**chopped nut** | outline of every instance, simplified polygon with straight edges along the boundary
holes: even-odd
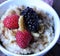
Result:
[[[13,30],[12,29],[11,33],[14,37],[15,36],[17,31],[17,29]]]
[[[16,12],[16,14],[20,16],[20,12],[17,7],[14,11]]]
[[[32,35],[35,37],[39,37],[39,33],[33,33],[32,31]]]
[[[24,23],[23,16],[20,16],[18,24],[19,24],[19,30],[24,31],[22,30],[26,30],[25,29]]]
[[[5,37],[5,30],[2,30],[2,33]]]
[[[5,31],[7,31],[9,30],[5,27],[3,27],[2,29],[2,33],[5,37]]]
[[[10,11],[11,14],[15,14],[16,12],[13,10]]]
[[[13,10],[10,10],[10,12],[9,10],[7,14],[10,15],[15,14],[17,13]]]
[[[25,5],[24,7],[23,5],[19,7],[21,10],[25,9]]]
[[[13,40],[12,42],[11,40],[11,43],[15,43],[16,41],[17,40]]]
[[[43,24],[40,24],[39,29],[39,33],[43,33],[45,28]]]
[[[6,37],[5,35],[5,39],[8,39],[7,35]]]

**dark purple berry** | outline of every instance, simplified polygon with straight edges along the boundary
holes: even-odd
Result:
[[[21,15],[23,15],[25,23],[26,26],[29,31],[37,32],[38,30],[39,23],[38,22],[39,18],[37,13],[31,8],[27,7],[27,8],[21,11]]]

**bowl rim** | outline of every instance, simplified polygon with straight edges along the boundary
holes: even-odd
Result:
[[[34,54],[26,55],[20,55],[23,56],[29,56],[36,55],[40,55],[45,53],[51,49],[56,43],[59,37],[59,26],[57,30],[57,34],[56,37],[58,37],[54,39],[49,45],[50,46],[46,46],[48,47],[40,52]],[[6,50],[5,48],[0,45],[0,49],[4,54],[6,51],[6,55],[7,53],[15,56],[21,56],[19,55]],[[54,12],[58,19],[58,26],[59,24],[59,17],[55,10],[50,6],[49,5],[42,1],[39,2],[41,2],[48,6],[49,7],[50,7],[53,12]],[[7,1],[6,1],[1,4],[0,5],[1,6],[5,4],[10,2],[11,1],[13,0],[9,0]]]

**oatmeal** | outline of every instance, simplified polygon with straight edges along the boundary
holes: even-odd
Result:
[[[30,54],[39,52],[46,48],[52,41],[54,38],[54,20],[52,16],[43,11],[40,11],[36,12],[38,11],[33,9],[35,8],[26,7],[28,8],[22,7],[16,7],[12,8],[12,7],[8,9],[5,14],[1,17],[0,24],[0,39],[4,47],[5,48],[9,51],[17,54]],[[21,19],[22,16],[23,19]]]

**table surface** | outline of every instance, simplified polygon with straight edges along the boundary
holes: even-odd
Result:
[[[46,54],[43,56],[60,56],[60,44],[57,42],[55,46]],[[60,0],[54,0],[53,5],[53,7],[57,12],[60,17]],[[5,56],[7,55],[3,54],[0,50],[0,56]],[[5,1],[7,0],[0,0],[0,4],[1,3]]]

